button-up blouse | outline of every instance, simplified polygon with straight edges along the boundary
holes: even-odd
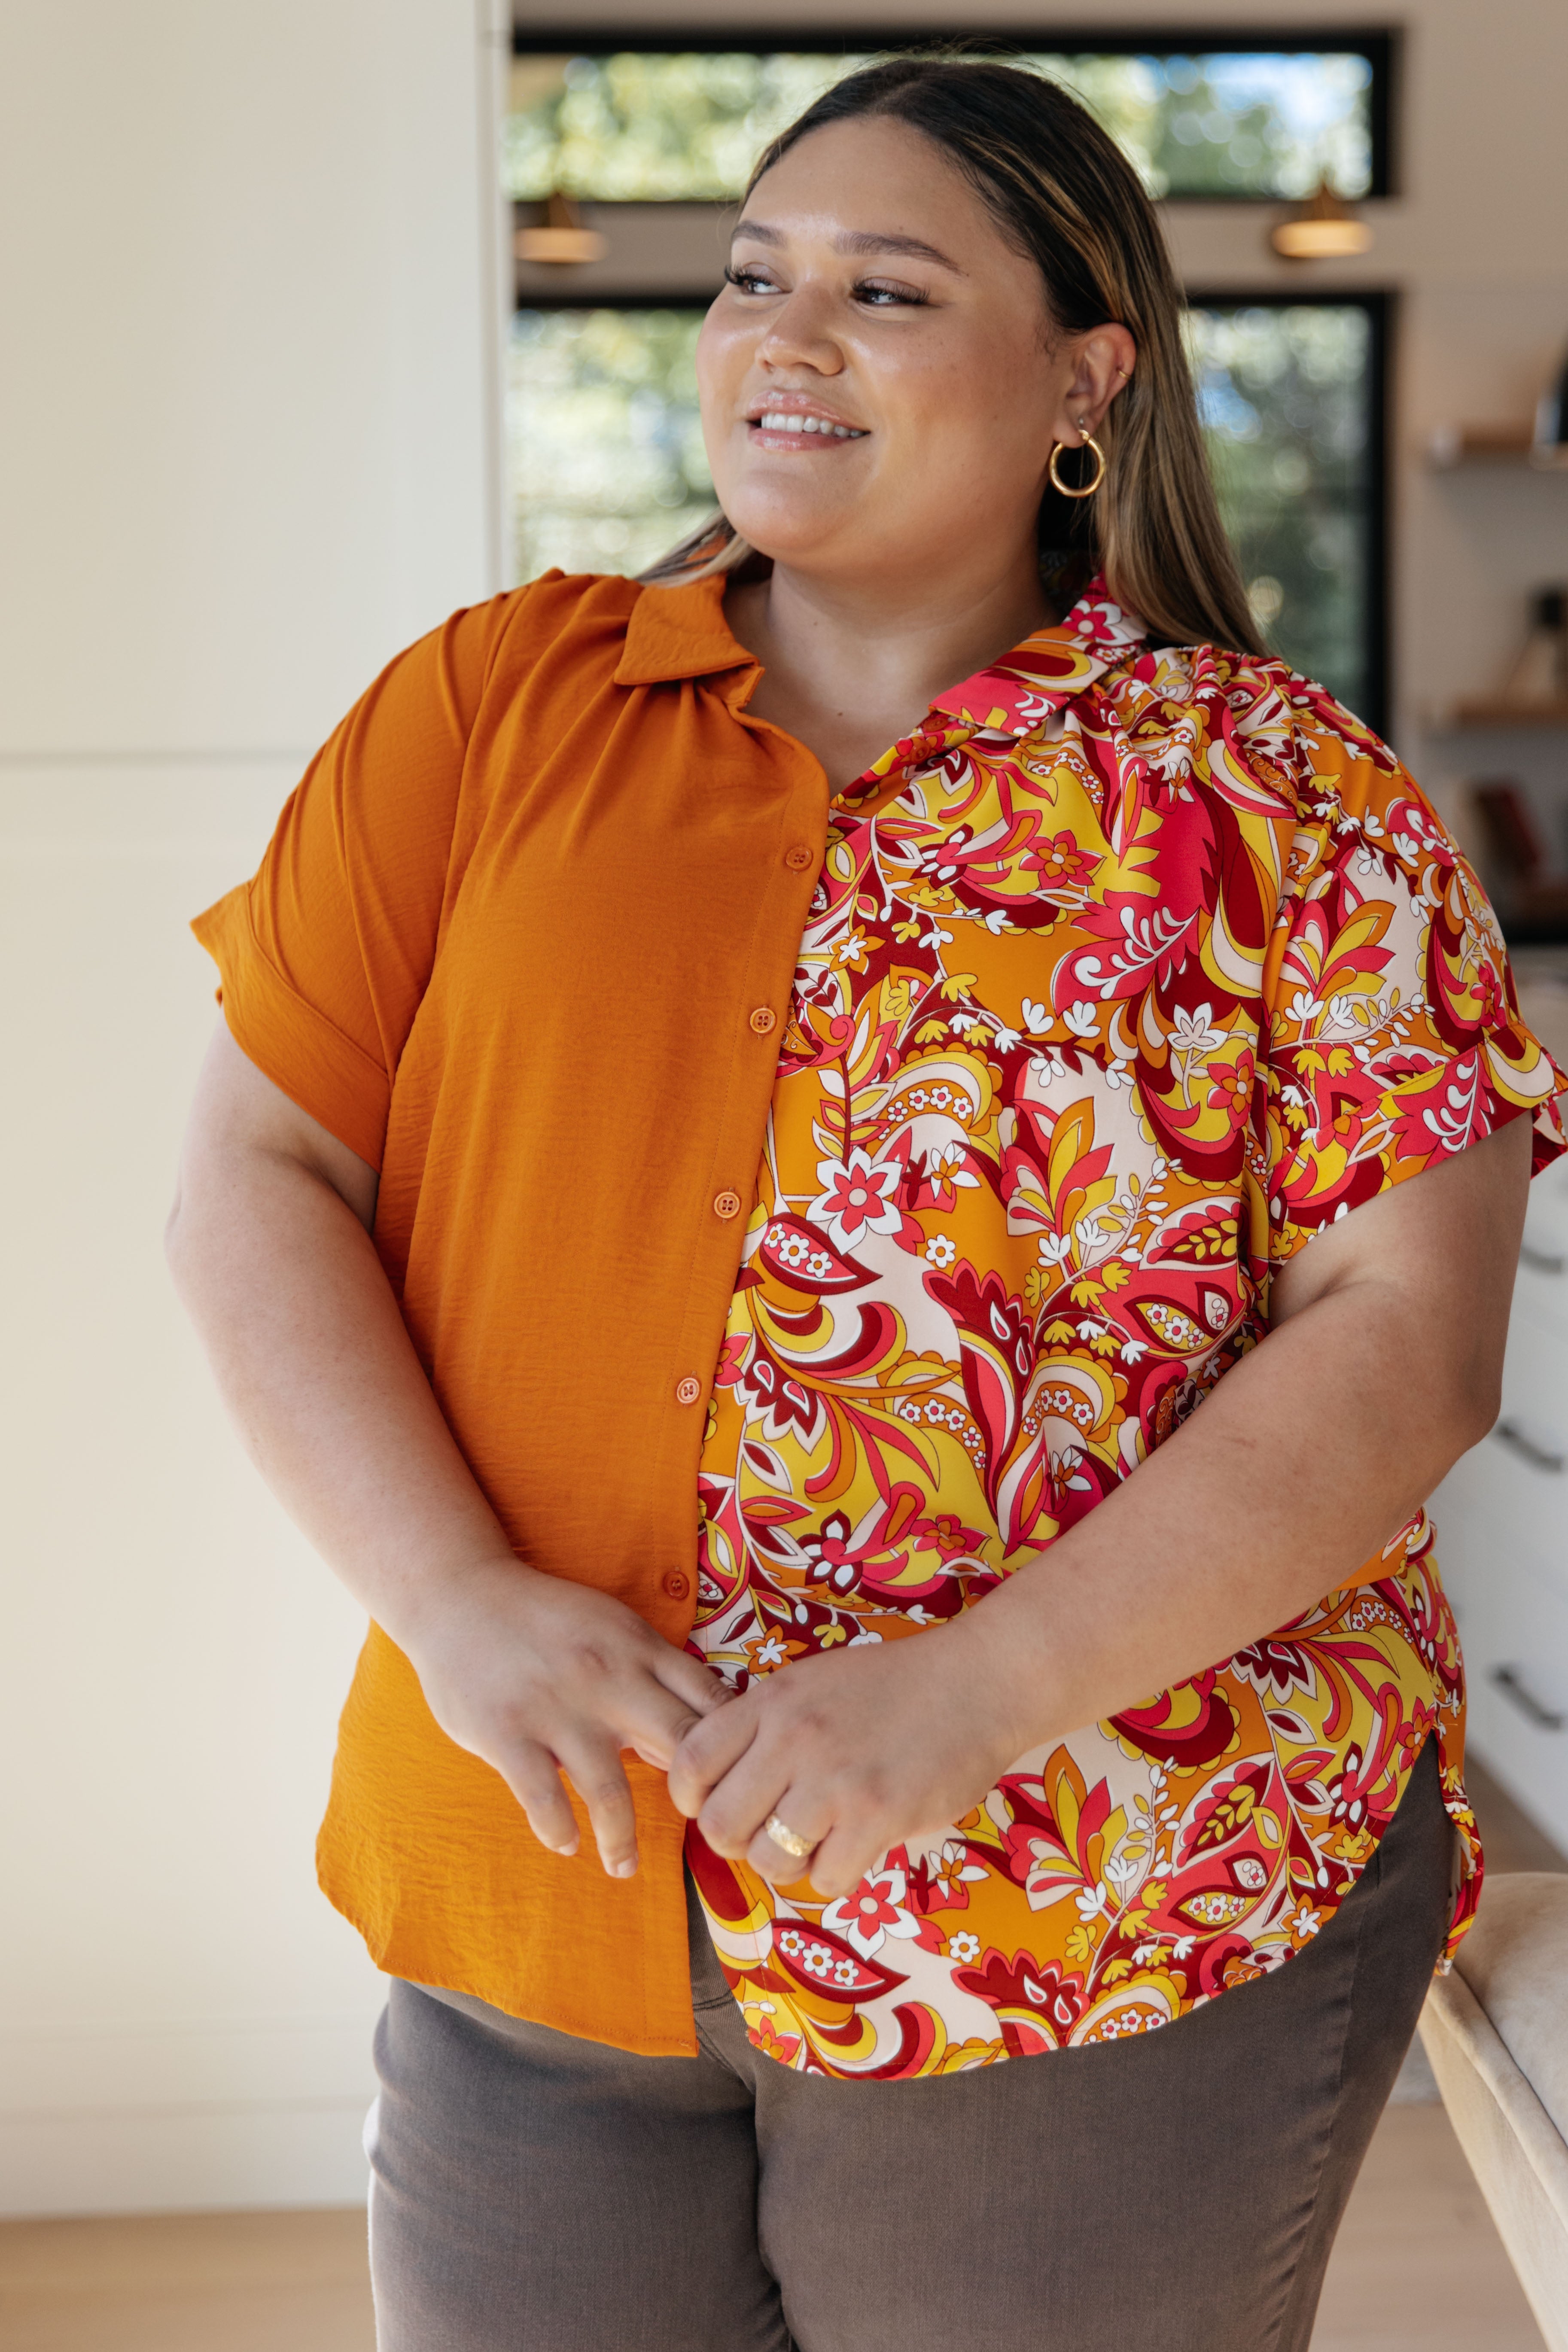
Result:
[[[1328,1222],[1522,1114],[1536,1121],[1538,1163],[1563,1150],[1558,1074],[1521,1023],[1496,920],[1430,807],[1391,754],[1331,698],[1276,660],[1155,645],[1096,584],[1067,619],[952,689],[865,775],[832,797],[811,754],[745,710],[758,667],[724,626],[720,583],[668,590],[552,578],[458,619],[393,665],[311,767],[254,882],[202,918],[237,1043],[300,1105],[383,1173],[375,1239],[444,1412],[521,1558],[616,1594],[738,1685],[842,1644],[910,1637],[971,1605],[1096,1507],[1266,1332],[1270,1273]],[[1318,1933],[1364,1869],[1430,1737],[1465,1853],[1454,1935],[1471,1914],[1480,1865],[1462,1780],[1463,1670],[1424,1517],[1312,1611],[1176,1689],[1016,1760],[983,1803],[931,1845],[892,1850],[839,1901],[773,1888],[683,1833],[658,1776],[630,1759],[644,1864],[631,1883],[539,1849],[500,1778],[438,1732],[405,1660],[374,1627],[345,1713],[321,1859],[323,1883],[385,1968],[630,2050],[695,2047],[681,1937],[682,1844],[753,2042],[786,2065],[842,2076],[930,2074],[1152,2029],[1285,1962]]]

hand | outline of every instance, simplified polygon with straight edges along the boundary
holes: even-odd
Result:
[[[629,1877],[637,1867],[636,1820],[620,1750],[630,1748],[656,1769],[666,1769],[683,1733],[731,1698],[715,1674],[664,1640],[619,1600],[528,1568],[510,1555],[472,1564],[443,1585],[412,1636],[403,1639],[436,1720],[452,1740],[500,1772],[543,1845],[568,1856],[579,1848],[577,1826],[561,1780],[564,1771],[586,1805],[603,1866],[611,1876]]]
[[[976,1806],[1028,1742],[1018,1739],[996,1647],[977,1610],[938,1630],[796,1662],[749,1687],[743,1696],[687,1728],[669,1768],[669,1793],[718,1853],[745,1862],[773,1884],[793,1885],[808,1875],[816,1891],[829,1900],[850,1891],[881,1853],[927,1832],[934,1835]],[[815,1844],[809,1860],[788,1856],[763,1828],[771,1813]]]

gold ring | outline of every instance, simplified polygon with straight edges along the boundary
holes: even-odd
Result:
[[[811,1853],[818,1842],[803,1836],[790,1828],[775,1814],[770,1814],[764,1825],[766,1833],[778,1846],[794,1859],[804,1859]]]

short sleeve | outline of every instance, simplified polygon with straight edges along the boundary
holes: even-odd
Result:
[[[1568,1149],[1558,1100],[1568,1080],[1524,1025],[1498,921],[1477,878],[1413,779],[1352,719],[1321,697],[1298,736],[1299,818],[1265,974],[1268,1258],[1286,1261],[1323,1224],[1524,1115],[1532,1118],[1536,1171]]]
[[[245,1054],[295,1102],[363,1160],[380,1168],[394,1075],[433,966],[465,758],[480,698],[518,594],[462,612],[394,659],[328,740],[285,806],[257,875],[196,919],[192,929],[218,965],[226,1025]]]

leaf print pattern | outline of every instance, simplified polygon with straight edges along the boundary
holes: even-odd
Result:
[[[1067,621],[940,699],[919,729],[836,798],[784,1039],[767,1141],[703,1449],[697,1651],[737,1685],[838,1645],[910,1637],[954,1615],[1081,1518],[1159,1445],[1265,1331],[1270,1273],[1330,1221],[1521,1114],[1535,1118],[1538,1164],[1564,1148],[1554,1097],[1566,1083],[1521,1025],[1495,919],[1429,807],[1385,749],[1316,688],[1272,660],[1150,646],[1097,583]],[[758,2048],[797,2070],[882,2079],[940,2073],[1151,2030],[1284,1962],[1321,1930],[1372,1855],[1429,1735],[1467,1856],[1453,1937],[1473,1912],[1480,1864],[1462,1782],[1463,1669],[1425,1517],[1417,1516],[1346,1589],[1201,1676],[1017,1762],[975,1811],[922,1847],[890,1851],[851,1894],[824,1906],[805,1884],[781,1894],[689,1832],[689,1856],[725,1971]]]

